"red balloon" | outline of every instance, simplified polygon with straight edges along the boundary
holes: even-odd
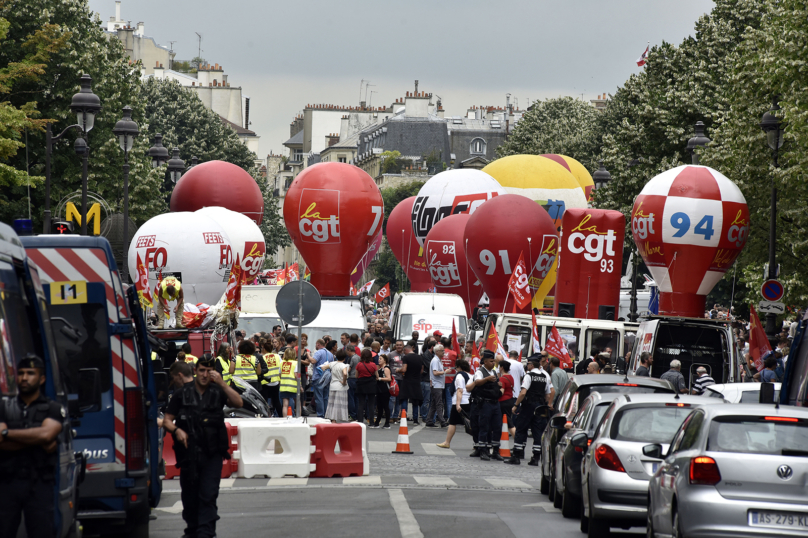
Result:
[[[432,226],[424,241],[424,253],[432,282],[439,293],[451,293],[459,295],[464,301],[467,311],[467,316],[471,317],[473,311],[482,295],[482,290],[479,284],[475,286],[476,278],[468,266],[466,259],[464,243],[464,231],[470,218],[469,214],[456,214],[442,219]]]
[[[466,250],[469,266],[482,284],[482,288],[489,298],[489,311],[495,312],[513,312],[515,303],[508,291],[508,284],[519,257],[523,255],[528,274],[531,293],[535,293],[551,267],[558,249],[558,238],[555,225],[545,209],[532,200],[522,195],[504,194],[486,201],[471,215],[465,231]],[[529,303],[523,310],[516,307],[516,312],[530,313],[531,307]]]
[[[198,164],[185,173],[177,183],[171,195],[170,208],[171,212],[195,211],[204,207],[218,206],[243,214],[260,225],[263,219],[264,206],[262,193],[255,179],[239,166],[227,162],[215,160]]]
[[[412,229],[411,213],[416,197],[414,196],[401,201],[389,214],[386,227],[387,240],[391,250],[403,268],[411,284],[411,292],[428,292],[432,286],[432,280],[426,265],[422,247],[418,242]]]
[[[284,221],[292,240],[311,269],[311,282],[323,296],[345,296],[349,294],[351,282],[350,275],[375,238],[381,231],[384,213],[382,196],[374,180],[360,168],[345,163],[325,162],[308,167],[293,181],[286,195],[283,210]]]

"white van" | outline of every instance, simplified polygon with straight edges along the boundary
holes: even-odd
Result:
[[[264,332],[271,333],[274,326],[283,324],[276,310],[276,297],[282,286],[272,285],[249,285],[242,287],[241,304],[241,312],[238,319],[238,329],[244,331],[246,335]]]
[[[426,335],[439,331],[447,336],[451,336],[453,321],[458,334],[466,334],[468,327],[465,304],[460,296],[455,294],[406,292],[398,294],[394,297],[393,306],[391,313],[391,325],[395,339],[410,340],[413,332],[419,331],[418,345],[422,344]]]
[[[589,356],[594,347],[599,353],[608,348],[612,349],[611,358],[613,363],[620,357],[625,357],[633,343],[639,324],[628,322],[548,316],[537,316],[538,335],[543,348],[554,323],[567,346],[568,351],[574,363]],[[493,323],[502,344],[508,346],[508,351],[518,348],[523,359],[533,354],[530,348],[532,316],[525,314],[498,313],[488,315],[483,334],[488,334]]]
[[[311,323],[303,326],[302,331],[308,336],[309,348],[313,349],[315,341],[325,335],[329,335],[337,341],[342,333],[355,334],[360,335],[367,327],[359,297],[327,297],[322,299],[319,315]],[[297,327],[289,325],[289,330],[297,334]]]

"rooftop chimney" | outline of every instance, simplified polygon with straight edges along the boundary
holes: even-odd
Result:
[[[415,82],[415,93],[417,96],[418,90],[419,80],[416,79]]]
[[[116,16],[115,14],[116,19],[114,20],[119,21],[121,20],[121,1],[117,0],[115,4],[116,4],[115,10]]]

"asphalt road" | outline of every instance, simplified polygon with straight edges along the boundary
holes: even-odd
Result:
[[[451,451],[434,446],[444,440],[447,430],[420,427],[409,430],[412,455],[391,454],[398,432],[396,427],[386,430],[368,430],[371,471],[367,477],[293,479],[223,479],[219,499],[218,537],[292,536],[341,537],[374,536],[411,538],[428,537],[453,537],[582,538],[578,520],[565,519],[539,491],[540,474],[537,467],[504,465],[500,462],[484,462],[468,456],[472,448],[471,438],[460,431],[453,439]],[[154,512],[150,535],[156,538],[180,537],[183,530],[178,480],[166,480],[161,504]],[[638,528],[626,533],[611,533],[616,537],[635,538],[646,531]]]

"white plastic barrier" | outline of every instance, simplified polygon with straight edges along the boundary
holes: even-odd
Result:
[[[295,421],[279,421],[275,419],[250,419],[238,421],[238,447],[233,456],[238,462],[238,477],[249,478],[261,475],[271,478],[278,478],[286,476],[306,477],[317,467],[309,461],[314,450],[310,438],[314,430],[307,424]]]
[[[362,443],[363,465],[363,476],[368,476],[369,474],[370,466],[368,454],[367,429],[366,424],[360,423],[362,430]]]

